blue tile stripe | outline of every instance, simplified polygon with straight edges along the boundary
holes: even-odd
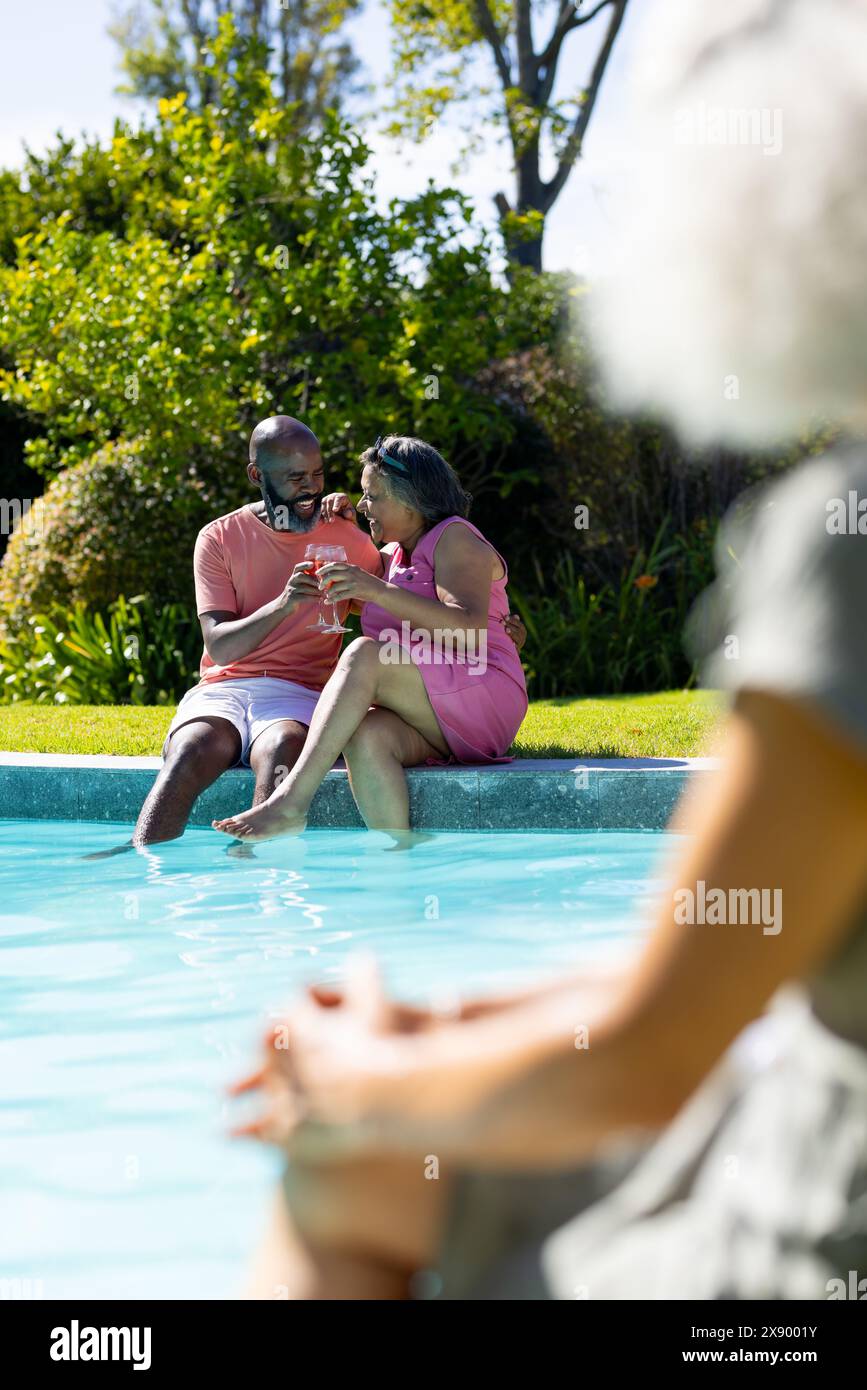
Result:
[[[566,830],[570,829],[653,830],[664,828],[690,776],[714,770],[711,760],[688,760],[577,762],[535,760],[491,767],[414,768],[408,771],[412,823],[420,828],[447,830]],[[7,754],[0,755],[0,818],[59,819],[133,823],[160,766],[156,759],[21,758]],[[225,774],[199,798],[193,809],[191,825],[203,825],[249,806],[253,783],[251,772],[238,769]],[[311,826],[343,828],[361,825],[344,770],[331,771],[313,802]]]

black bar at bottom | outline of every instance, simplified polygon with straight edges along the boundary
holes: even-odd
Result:
[[[8,1301],[0,1303],[0,1347],[15,1363],[17,1383],[30,1370],[56,1377],[140,1374],[158,1381],[187,1372],[228,1376],[259,1374],[309,1378],[316,1364],[329,1379],[338,1360],[354,1369],[354,1375],[419,1376],[429,1383],[439,1361],[451,1381],[466,1363],[481,1358],[488,1375],[501,1356],[510,1360],[518,1348],[537,1362],[536,1376],[555,1373],[554,1358],[560,1354],[573,1369],[604,1366],[607,1371],[666,1372],[676,1367],[808,1365],[825,1372],[850,1366],[862,1352],[866,1327],[860,1298],[826,1302],[608,1303],[575,1301],[571,1306],[547,1307],[541,1315],[526,1309],[527,1320],[511,1305],[507,1321],[475,1306],[466,1325],[456,1304],[420,1303],[382,1305],[280,1302],[93,1302]],[[402,1354],[402,1333],[411,1337],[409,1358]]]

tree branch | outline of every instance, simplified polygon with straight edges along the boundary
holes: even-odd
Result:
[[[587,15],[581,15],[574,0],[561,0],[561,7],[547,46],[539,56],[536,63],[537,81],[535,100],[540,107],[546,106],[553,88],[561,49],[564,41],[570,32],[591,21],[605,8],[612,4],[615,0],[601,0]]]
[[[562,190],[576,161],[580,155],[584,138],[595,106],[605,71],[627,8],[628,0],[613,0],[614,9],[610,19],[606,36],[595,62],[588,88],[585,92],[553,178],[543,186],[543,200],[542,211],[547,213]]]
[[[601,0],[587,15],[577,15],[577,28],[589,22],[604,8],[608,5],[616,2],[616,0]]]
[[[513,85],[511,66],[487,0],[473,0],[473,11],[481,33],[491,49],[504,91],[509,90]]]
[[[530,0],[514,0],[514,17],[518,67],[518,82],[523,93],[529,97],[535,82],[536,72],[536,60],[533,48]]]
[[[201,0],[181,0],[181,10],[186,23],[195,48],[194,66],[203,63],[202,52],[207,40],[207,36],[201,13]],[[198,72],[199,96],[202,104],[208,104],[213,98],[214,94],[213,79],[206,73]]]
[[[574,0],[561,0],[560,9],[548,43],[538,58],[538,68],[547,70],[552,66],[556,66],[556,61],[565,36],[580,23]],[[602,4],[607,4],[611,0],[602,0]]]

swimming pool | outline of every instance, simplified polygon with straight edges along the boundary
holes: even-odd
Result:
[[[225,840],[206,830],[189,830],[181,841],[93,863],[80,856],[127,839],[128,825],[0,820],[0,1280],[23,1280],[45,1298],[225,1298],[236,1292],[278,1169],[277,1155],[224,1137],[229,1115],[222,1089],[254,1059],[263,1021],[308,980],[339,979],[348,953],[363,946],[376,952],[391,990],[448,1012],[459,993],[491,993],[575,964],[621,957],[638,946],[673,835],[660,832],[490,833],[437,834],[406,852],[394,852],[385,836],[347,830],[307,832],[303,837],[256,846],[253,859],[228,858]]]

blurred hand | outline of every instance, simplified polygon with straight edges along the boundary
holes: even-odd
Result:
[[[258,1120],[236,1127],[231,1133],[278,1145],[291,1157],[312,1162],[368,1150],[385,1136],[380,1120],[389,1112],[400,1121],[400,1076],[413,1065],[414,1051],[408,1036],[418,1030],[412,1011],[392,1004],[385,996],[375,964],[368,958],[355,960],[344,995],[314,986],[264,1035],[265,1055],[262,1067],[230,1088],[233,1096],[260,1090],[265,1107]]]
[[[505,997],[470,1001],[444,1015],[387,999],[373,959],[353,957],[345,990],[314,986],[266,1033],[264,1065],[231,1089],[234,1095],[261,1091],[264,1111],[254,1122],[237,1126],[232,1132],[278,1145],[293,1163],[330,1164],[386,1155],[396,1158],[418,1151],[419,1144],[441,1144],[454,1158],[483,1165],[497,1152],[511,1155],[525,1143],[528,1114],[539,1116],[538,1038],[551,1039],[550,1012],[563,1021],[567,1046],[575,1007],[607,1008],[622,993],[623,969],[579,977],[561,976]],[[555,1074],[552,1107],[558,1106]]]

